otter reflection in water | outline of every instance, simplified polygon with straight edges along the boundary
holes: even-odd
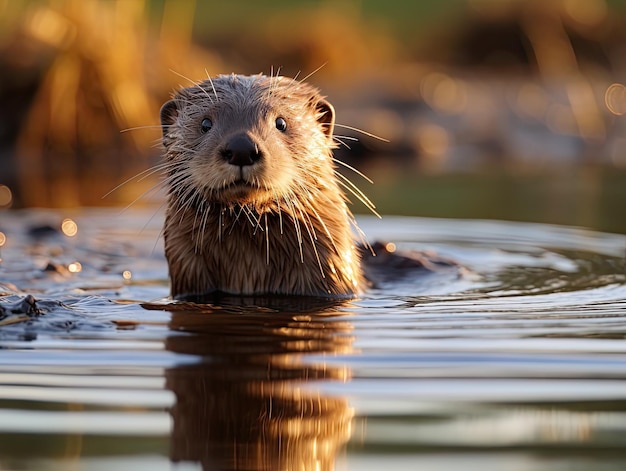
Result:
[[[182,365],[166,371],[166,386],[176,395],[176,403],[171,412],[173,419],[170,457],[175,462],[186,461],[201,462],[203,469],[290,470],[333,470],[337,453],[350,437],[353,412],[344,398],[326,396],[315,390],[313,381],[345,381],[350,373],[345,368],[307,361],[307,355],[344,353],[352,351],[351,324],[337,312],[338,304],[316,299],[317,307],[307,298],[300,299],[284,298],[279,310],[229,305],[222,302],[219,306],[188,303],[165,306],[172,311],[171,330],[188,333],[169,336],[166,346],[169,351],[198,356],[198,363]]]

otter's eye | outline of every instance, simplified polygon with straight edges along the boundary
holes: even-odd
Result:
[[[285,119],[281,117],[280,117],[276,119],[275,123],[276,127],[279,131],[284,132],[287,128],[287,123]]]
[[[201,131],[203,134],[207,132],[212,128],[213,124],[211,120],[207,118],[206,118],[202,120],[201,125]]]

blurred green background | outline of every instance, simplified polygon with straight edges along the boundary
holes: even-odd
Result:
[[[148,191],[135,205],[153,203],[163,196],[150,193],[156,179],[136,179],[103,198],[113,187],[160,161],[158,108],[178,86],[215,74],[273,72],[303,77],[323,66],[307,80],[320,88],[335,106],[338,122],[385,137],[388,143],[342,129],[339,134],[360,139],[337,151],[338,157],[372,177],[374,185],[347,173],[377,205],[380,213],[443,217],[504,219],[577,225],[626,234],[626,121],[626,0],[536,0],[324,1],[224,2],[181,0],[60,0],[12,2],[0,1],[0,208],[127,205]],[[355,205],[355,212],[367,211]]]

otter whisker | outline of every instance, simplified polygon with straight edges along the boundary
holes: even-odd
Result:
[[[175,184],[177,189],[174,193],[178,195],[182,195],[184,190],[188,190],[190,186],[189,183],[189,179],[179,175],[175,177],[169,177],[165,178],[163,184],[171,189],[171,188],[174,188]],[[167,193],[172,193],[172,189]]]
[[[182,224],[186,212],[192,208],[194,200],[198,199],[197,198],[197,192],[190,186],[184,186],[182,191],[177,192],[178,199],[173,216],[179,213],[181,218],[179,224]]]
[[[160,213],[160,212],[167,203],[166,199],[153,213],[152,215],[146,223],[141,231],[145,230],[145,229],[155,216]],[[154,254],[157,245],[160,238],[164,236],[165,227],[163,226],[159,232],[159,233],[156,238],[151,251],[151,254]]]
[[[265,231],[264,225],[262,225],[263,214],[267,214],[265,213],[259,213],[255,211],[256,216],[254,224],[255,224],[255,229],[254,227],[253,235],[257,234],[257,230],[263,232]],[[253,209],[249,211],[252,213]]]
[[[184,208],[188,209],[192,207],[194,199],[196,198],[197,192],[193,187],[193,183],[190,178],[184,175],[180,175],[175,178],[170,178],[166,179],[167,183],[170,187],[176,189],[171,193],[177,195],[181,199],[181,203],[185,202]]]
[[[183,159],[183,161],[186,161],[191,160],[193,153],[193,149],[188,147],[178,146],[176,149],[178,156],[179,159]]]
[[[168,168],[169,163],[162,163],[149,168],[129,178],[116,186],[100,198],[104,199],[123,186],[138,178],[137,183],[148,177],[164,169]]]
[[[123,133],[139,130],[154,129],[162,130],[163,127],[159,124],[155,125],[150,125],[138,126],[122,129],[118,132]]]
[[[238,222],[243,211],[243,207],[242,205],[238,205],[238,212],[236,207],[235,209],[231,208],[231,212],[235,213],[235,218],[229,232],[229,234],[231,234],[237,222]]]
[[[298,204],[296,207],[298,210],[305,226],[310,235],[312,233],[313,238],[317,241],[317,234],[314,226],[310,217],[306,211],[302,207],[302,202],[298,200]],[[308,207],[305,209],[309,209]]]
[[[165,176],[169,174],[173,170],[178,166],[171,162],[166,162],[154,166],[149,169],[149,171],[141,173],[135,176],[139,178],[135,181],[140,182],[149,177],[156,174],[160,174],[161,176]]]
[[[245,205],[241,205],[241,208],[242,212],[250,224],[253,229],[253,235],[255,235],[257,230],[259,226],[258,222],[256,219],[252,209],[249,208],[247,204],[243,204]]]
[[[357,169],[346,163],[338,159],[333,157],[332,161],[352,171],[367,181],[368,183],[373,184],[374,182],[367,176],[361,172]]]
[[[185,215],[185,209],[184,205],[179,203],[177,206],[176,210],[173,215],[174,216],[179,215],[180,217],[178,224],[179,226],[183,223]]]
[[[324,62],[324,63],[304,77],[303,79],[299,80],[300,85],[301,84],[306,81],[315,74],[327,65],[327,62]]]
[[[302,234],[298,218],[295,215],[295,209],[293,203],[290,201],[286,201],[286,203],[290,209],[292,216],[291,218],[294,224],[294,228],[296,232],[296,236],[299,248],[300,256],[300,261],[304,264],[304,256],[302,244],[303,243]]]
[[[350,126],[337,123],[335,123],[335,126],[347,129],[354,131],[383,142],[390,142],[388,139],[381,137],[363,130],[355,127]]]
[[[266,252],[266,264],[269,265],[270,263],[270,247],[269,230],[268,219],[268,215],[267,211],[264,215],[265,223],[265,230]]]
[[[356,232],[362,245],[368,248],[368,250],[373,256],[377,256],[372,246],[369,242],[366,235],[362,230],[358,224],[354,216],[350,216],[350,223]]]
[[[205,237],[207,220],[211,210],[211,205],[209,204],[206,205],[206,209],[203,202],[202,207],[202,216],[199,229],[199,238],[200,240],[199,247],[201,251],[204,249],[204,239]]]
[[[214,94],[216,101],[219,101],[219,98],[216,90],[212,80],[207,70],[205,68],[205,72],[206,74]]]
[[[253,236],[257,234],[257,230],[259,230],[263,231],[263,229],[260,223],[261,219],[261,215],[257,213],[255,218],[255,214],[254,214],[252,209],[251,209],[246,206],[246,213],[245,213],[251,225],[254,229],[253,232]]]
[[[218,222],[218,240],[221,244],[222,240],[222,235],[223,217],[225,209],[222,207],[219,213]]]
[[[143,226],[140,232],[143,232],[148,226],[156,216],[164,207],[167,203],[167,202],[168,201],[164,200],[151,215]],[[162,228],[157,238],[157,242],[158,240],[162,234],[163,229]],[[156,246],[156,240],[155,242],[155,248]],[[154,251],[154,246],[153,249]]]
[[[168,69],[171,70],[169,71],[180,77],[188,81],[199,89],[204,92],[207,97],[211,102],[213,101],[211,97],[204,89],[201,82],[194,81],[194,80],[182,74],[177,72],[172,69]]]
[[[192,227],[192,238],[194,241],[194,252],[198,255],[200,252],[200,248],[199,244],[200,236],[200,232],[198,229],[198,217],[200,214],[203,204],[195,211],[194,210],[194,215]]]
[[[333,172],[339,178],[338,183],[350,193],[354,196],[366,206],[373,214],[380,218],[381,218],[380,214],[376,210],[374,205],[360,189],[346,177],[339,172]]]
[[[338,184],[347,191],[354,196],[365,205],[370,212],[380,219],[381,218],[382,218],[378,212],[374,209],[374,207],[369,204],[365,201],[362,200],[360,195],[348,185],[343,182],[339,181]],[[348,202],[352,203],[351,201]]]
[[[341,135],[333,134],[333,138],[341,138],[347,140],[359,142],[359,139],[353,136]]]
[[[339,179],[338,183],[346,188],[351,190],[350,193],[357,197],[359,201],[360,201],[370,209],[375,209],[375,206],[357,185],[352,182],[349,178],[337,170],[334,170],[333,174]]]
[[[159,149],[159,151],[162,147],[162,137],[158,137],[160,138],[156,138],[152,139],[150,146],[151,149]]]
[[[298,208],[299,212],[306,230],[307,230],[313,251],[319,267],[322,278],[325,278],[325,274],[317,247],[317,239],[314,228],[307,214],[299,207]]]
[[[267,91],[265,96],[267,100],[268,99],[272,96],[273,92],[277,89],[279,82],[278,80],[280,72],[282,67],[279,66],[276,70],[276,73],[274,73],[274,68],[275,67],[271,66],[270,75],[269,86],[267,87]]]
[[[155,193],[159,190],[163,188],[164,186],[163,182],[158,182],[158,183],[154,185],[149,188],[123,208],[121,212],[120,213],[122,214],[130,208],[136,203],[143,198],[150,194]]]
[[[274,185],[270,185],[270,189],[274,199],[276,206],[276,211],[278,215],[279,229],[281,235],[283,235],[283,219],[282,214],[281,203],[279,195],[277,191],[274,187]]]
[[[341,139],[339,137],[335,136],[333,136],[333,140],[337,142],[341,145],[342,145],[349,150],[351,150],[351,147]]]
[[[198,86],[202,83],[194,80],[170,68],[169,71],[172,73],[189,82],[193,85],[196,86]]]
[[[204,221],[206,216],[206,212],[200,216],[199,224],[196,232],[196,241],[197,253],[200,254],[204,252]]]
[[[334,249],[335,253],[339,254],[339,251],[336,245],[333,237],[331,233],[323,219],[315,208],[313,204],[309,204],[308,209],[313,211],[314,215],[321,225],[323,230],[329,239],[333,249]]]
[[[339,135],[334,134],[333,136],[333,140],[341,145],[342,145],[349,150],[352,150],[350,146],[345,142],[346,140],[356,142],[360,141],[358,140],[360,139],[351,136]]]

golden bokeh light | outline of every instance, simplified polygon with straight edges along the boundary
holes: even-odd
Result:
[[[423,154],[434,157],[440,157],[446,153],[449,149],[451,137],[448,131],[441,126],[433,124],[427,124],[420,128],[417,133],[417,142],[419,147]]]
[[[558,134],[573,135],[577,135],[577,127],[575,117],[570,107],[557,103],[553,103],[548,108],[546,114],[546,124],[551,131]]]
[[[607,89],[605,93],[605,104],[609,111],[615,115],[622,116],[626,111],[626,88],[623,84],[617,83],[612,83]]]
[[[607,17],[608,11],[608,6],[604,0],[564,0],[564,8],[566,13],[573,19],[583,25],[592,26],[600,24]]]
[[[123,270],[122,276],[124,280],[130,280],[132,278],[132,274],[131,271],[127,270],[125,270],[124,272]]]
[[[524,115],[540,120],[544,118],[548,105],[548,100],[546,91],[543,88],[536,84],[529,83],[527,84],[523,84],[518,90],[515,104],[517,110],[521,112]]]
[[[387,141],[398,142],[403,138],[405,124],[401,116],[396,112],[392,110],[381,108],[369,112],[364,125],[364,129],[375,129],[377,135],[383,138]]]
[[[56,47],[65,47],[76,37],[76,28],[69,19],[53,9],[43,6],[34,11],[27,25],[28,32],[34,37],[43,42]]]
[[[389,242],[390,243],[386,243],[385,248],[387,251],[388,252],[392,253],[396,251],[396,244]]]
[[[442,73],[432,73],[425,76],[420,85],[420,89],[422,97],[426,103],[434,109],[443,113],[458,114],[464,111],[467,106],[467,92],[465,83]]]
[[[78,230],[77,224],[71,219],[67,218],[62,221],[61,227],[62,231],[66,236],[71,237],[75,236],[77,234]]]
[[[5,234],[2,232],[0,232],[0,247],[4,246],[6,242],[7,239]]]
[[[0,208],[4,208],[8,207],[12,204],[13,198],[12,192],[8,186],[0,184]]]
[[[68,265],[68,271],[72,273],[78,273],[82,271],[82,267],[81,263],[76,261],[77,262],[73,262]]]

